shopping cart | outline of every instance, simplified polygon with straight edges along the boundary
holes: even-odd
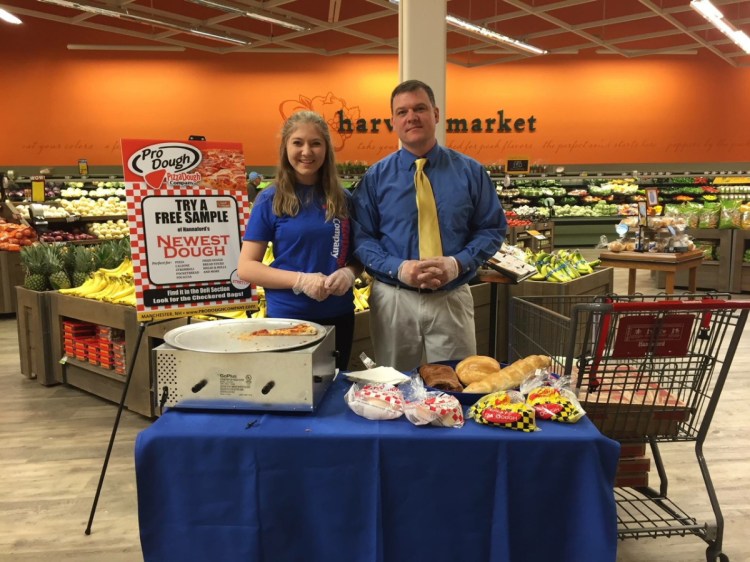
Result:
[[[509,310],[509,357],[511,361],[533,354],[550,355],[554,371],[569,377],[587,414],[602,433],[625,444],[636,443],[648,444],[659,480],[658,487],[615,487],[618,516],[618,535],[619,539],[695,535],[707,542],[706,558],[708,562],[728,562],[728,556],[722,552],[723,517],[703,452],[703,446],[750,309],[750,302],[732,302],[726,294],[695,295],[537,297],[517,297],[512,299]],[[711,523],[700,523],[669,500],[667,474],[659,449],[659,442],[695,442],[695,452],[715,520]]]

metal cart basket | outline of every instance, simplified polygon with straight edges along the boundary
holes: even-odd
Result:
[[[750,302],[730,301],[728,294],[695,295],[536,297],[516,297],[511,300],[509,312],[509,357],[511,361],[533,354],[549,355],[553,361],[553,370],[569,377],[587,414],[602,433],[623,443],[648,443],[659,480],[659,487],[615,488],[618,517],[618,535],[619,539],[695,535],[707,542],[706,558],[708,562],[728,562],[728,556],[722,552],[723,517],[703,452],[703,445],[750,310]],[[700,523],[686,513],[667,497],[668,478],[659,450],[659,442],[695,441],[695,452],[715,520],[714,524]]]

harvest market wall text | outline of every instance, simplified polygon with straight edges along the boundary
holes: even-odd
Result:
[[[536,132],[536,118],[533,114],[527,118],[521,118],[505,117],[504,110],[497,110],[498,119],[494,117],[469,119],[463,118],[446,118],[446,133],[510,133],[515,132],[520,133],[525,131]],[[339,119],[338,133],[379,133],[381,122],[389,132],[393,132],[393,125],[390,118],[374,118],[368,119],[361,118],[353,120],[345,117],[343,109],[335,113]]]

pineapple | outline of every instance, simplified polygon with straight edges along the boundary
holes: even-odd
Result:
[[[36,244],[22,247],[20,257],[25,271],[24,288],[35,291],[45,291],[49,289],[47,277],[49,269],[46,254],[46,247],[42,244]]]
[[[70,279],[64,268],[64,251],[61,245],[49,245],[45,247],[47,251],[47,256],[49,264],[49,275],[48,277],[49,283],[54,290],[67,289],[71,287]]]
[[[77,287],[83,284],[90,276],[94,269],[94,258],[91,252],[85,246],[78,245],[69,247],[68,254],[72,256],[72,267],[71,282],[73,287]]]
[[[121,259],[117,250],[117,245],[115,241],[108,240],[101,243],[96,246],[94,252],[95,269],[113,269],[121,263]]]

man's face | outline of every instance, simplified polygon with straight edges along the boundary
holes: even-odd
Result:
[[[394,127],[404,147],[414,154],[420,156],[425,154],[436,143],[435,130],[439,115],[439,110],[432,105],[426,92],[422,88],[414,91],[401,93],[394,97],[392,110]]]

